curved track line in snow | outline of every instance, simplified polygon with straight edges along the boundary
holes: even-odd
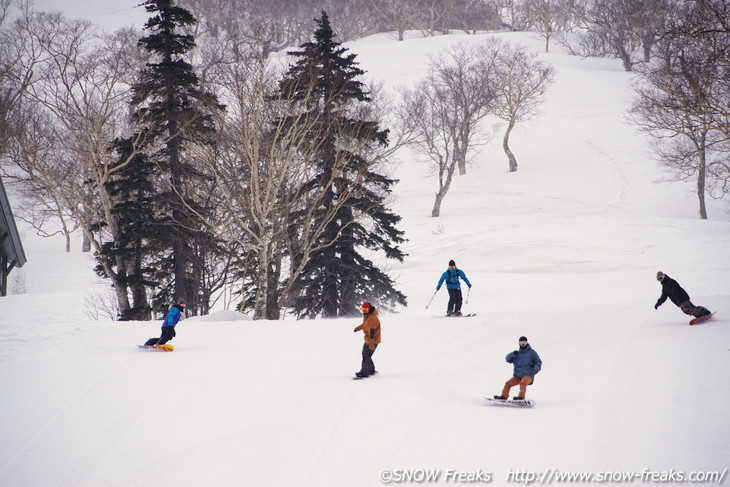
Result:
[[[628,196],[630,183],[627,175],[616,158],[604,150],[598,147],[594,141],[590,138],[585,140],[585,143],[595,152],[610,163],[612,168],[618,177],[621,186],[618,198],[619,202],[622,203],[626,202]]]
[[[300,486],[303,487],[310,485],[310,480],[314,474],[320,470],[319,465],[327,449],[335,435],[337,427],[349,405],[356,389],[363,384],[352,383],[348,389],[347,393],[341,396],[341,397],[329,418],[326,426],[317,445],[313,450],[311,460],[301,478]]]
[[[458,353],[464,343],[472,343],[479,330],[474,327],[451,344],[447,350],[443,352],[438,360],[433,363],[424,374],[423,377],[426,378],[436,375],[443,370],[444,366],[454,354]],[[397,432],[392,438],[395,451],[399,450],[402,446],[408,432],[411,428],[415,418],[419,416],[415,413],[419,410],[423,408],[423,401],[414,395],[410,400],[411,404],[409,411]],[[477,327],[486,323],[483,321],[479,321]],[[480,320],[477,316],[475,319]]]
[[[117,369],[131,360],[129,357],[110,366],[99,374],[84,387],[83,387],[61,407],[44,422],[37,431],[33,434],[5,461],[0,469],[0,478],[17,461],[22,457],[38,442],[41,437],[49,431],[54,424],[76,404],[99,384],[104,378]]]
[[[158,402],[167,395],[164,393],[189,375],[180,370],[177,365],[172,367],[158,383],[164,385],[156,388],[156,395],[143,397],[137,400],[137,404],[129,409],[126,413],[117,419],[107,428],[99,432],[100,439],[88,450],[88,454],[73,467],[60,485],[77,487],[85,484],[85,482],[98,466],[109,454],[114,445],[118,443],[125,432],[129,430],[131,425],[137,422],[146,410],[155,409]],[[200,358],[185,362],[186,369],[194,369]],[[125,360],[105,373],[106,375],[123,363],[127,363],[134,359],[130,358]],[[134,351],[132,354],[145,352]]]

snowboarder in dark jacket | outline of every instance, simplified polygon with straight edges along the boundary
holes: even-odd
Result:
[[[521,400],[525,399],[527,385],[533,384],[535,375],[541,370],[542,362],[538,354],[530,345],[526,337],[523,336],[519,338],[519,349],[507,354],[505,358],[506,361],[513,364],[513,376],[505,382],[501,395],[493,397],[496,399],[508,399],[510,390],[513,386],[519,386],[519,395],[512,398],[515,400]]]
[[[460,279],[464,281],[470,289],[471,285],[464,272],[456,267],[454,260],[450,260],[448,269],[442,274],[436,289],[438,291],[443,283],[446,282],[446,286],[450,297],[447,307],[447,316],[462,316],[461,309],[463,299],[460,284]]]
[[[660,283],[662,287],[662,293],[654,307],[656,309],[664,303],[668,298],[686,314],[691,315],[697,318],[712,314],[707,308],[700,306],[695,306],[690,300],[688,293],[681,287],[677,281],[660,271],[657,274],[657,279]]]
[[[155,337],[148,339],[144,346],[161,345],[166,343],[176,336],[175,327],[185,309],[186,304],[185,300],[181,298],[177,303],[171,307],[165,319],[162,323],[161,332],[161,336],[158,338]]]

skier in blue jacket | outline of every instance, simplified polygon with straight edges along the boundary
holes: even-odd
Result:
[[[162,323],[161,334],[160,338],[150,338],[145,344],[145,346],[162,345],[166,343],[176,336],[175,327],[184,311],[186,304],[184,299],[180,298],[177,303],[171,307],[165,319]]]
[[[447,308],[447,316],[462,316],[461,309],[463,299],[460,284],[460,279],[464,281],[470,289],[472,286],[463,271],[457,268],[454,260],[450,260],[448,269],[442,274],[440,279],[438,282],[436,289],[438,291],[443,283],[446,282],[446,286],[450,297]]]
[[[512,363],[514,367],[513,373],[513,377],[506,382],[500,396],[493,396],[497,399],[508,399],[510,390],[514,386],[519,385],[519,395],[512,398],[515,400],[521,400],[525,399],[526,391],[527,386],[534,382],[534,377],[541,369],[542,362],[537,352],[530,346],[526,337],[523,336],[519,338],[519,350],[513,351],[506,355],[505,359],[508,363]]]

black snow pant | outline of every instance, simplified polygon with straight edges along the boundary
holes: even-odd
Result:
[[[368,344],[366,342],[363,347],[362,354],[362,363],[360,373],[363,376],[369,376],[375,374],[375,367],[372,358],[372,356],[377,348],[378,345],[375,345],[373,350],[370,349]]]
[[[448,290],[450,299],[449,300],[447,310],[447,314],[457,313],[461,311],[462,303],[463,299],[461,289],[457,288],[453,289],[449,288]]]
[[[175,330],[173,326],[163,326],[161,336],[158,338],[150,338],[145,344],[145,346],[157,345],[161,345],[166,343],[176,336]]]
[[[712,313],[706,308],[701,306],[696,306],[691,303],[692,302],[688,300],[683,302],[679,305],[680,309],[687,315],[691,315],[697,318],[697,317],[706,316]]]

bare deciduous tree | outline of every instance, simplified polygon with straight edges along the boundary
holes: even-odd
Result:
[[[707,105],[707,94],[711,87],[712,80],[695,71],[696,66],[689,67],[685,61],[677,60],[673,70],[669,71],[664,68],[643,70],[643,82],[636,89],[638,97],[631,109],[632,120],[645,132],[651,136],[657,153],[664,164],[677,180],[695,179],[696,185],[696,192],[699,202],[699,212],[702,219],[707,219],[705,199],[709,159],[719,141],[717,132],[713,130],[711,107]]]
[[[225,240],[234,244],[240,256],[238,266],[244,271],[246,283],[240,287],[251,290],[254,319],[279,319],[282,308],[293,302],[292,287],[313,253],[330,243],[321,239],[328,223],[337,216],[349,193],[356,187],[361,174],[347,183],[350,187],[343,187],[338,175],[347,163],[347,153],[363,152],[364,147],[351,145],[361,142],[344,139],[348,144],[333,158],[330,179],[324,186],[338,184],[343,198],[333,202],[325,200],[326,194],[311,187],[311,182],[320,171],[313,162],[321,144],[328,139],[340,137],[323,119],[323,111],[300,111],[297,106],[305,105],[316,98],[314,93],[297,100],[272,96],[277,89],[277,75],[268,62],[258,56],[239,64],[221,67],[214,78],[228,104],[228,110],[218,115],[218,140],[214,150],[199,154],[216,179],[215,204],[221,207],[221,219],[214,224],[222,231]],[[383,163],[403,144],[397,137],[389,147],[370,154],[371,161]],[[369,111],[356,114],[363,120],[379,119],[386,115],[376,112],[383,107],[375,102],[355,109]],[[374,86],[369,93],[378,100],[377,90]],[[324,212],[324,218],[314,218]]]
[[[213,59],[223,56],[237,55],[237,51],[252,50],[265,57],[307,41],[310,35],[309,28],[312,20],[322,9],[330,13],[338,38],[347,41],[382,32],[394,32],[399,40],[403,40],[407,30],[419,30],[425,35],[445,34],[457,28],[469,33],[479,29],[497,28],[499,24],[497,8],[487,0],[252,0],[179,0],[179,4],[190,10],[202,22],[196,27],[195,38],[207,36],[217,39],[229,39],[231,52],[214,54]]]
[[[465,174],[469,154],[475,147],[491,138],[479,124],[492,110],[496,99],[495,87],[488,82],[490,72],[495,69],[493,61],[478,55],[479,50],[466,43],[459,43],[442,55],[431,58],[429,72],[425,80],[412,90],[402,90],[403,102],[403,113],[400,118],[406,121],[405,127],[412,135],[410,145],[433,164],[439,180],[439,187],[431,214],[435,217],[439,216],[442,202],[448,192],[456,169]]]
[[[21,16],[11,27],[6,24],[12,0],[0,0],[0,158],[4,152],[13,127],[13,110],[19,101],[32,76],[32,67],[21,70],[21,59],[27,55],[24,45],[18,41],[18,32],[22,30],[22,21],[29,16],[30,6],[26,3],[21,5]]]
[[[137,40],[131,30],[111,36],[98,35],[89,23],[67,19],[58,13],[28,12],[15,23],[14,31],[18,55],[17,73],[31,73],[19,103],[14,133],[8,148],[8,158],[13,164],[5,169],[31,191],[47,195],[46,206],[57,207],[60,214],[81,228],[86,239],[97,253],[107,241],[117,241],[120,237],[117,217],[114,213],[115,197],[106,186],[111,175],[126,164],[118,164],[110,142],[127,131],[129,84],[139,68],[128,56],[137,50]],[[106,275],[111,279],[121,312],[130,309],[128,289],[124,278],[130,264],[121,257],[100,262]],[[140,152],[132,149],[128,161]]]
[[[487,62],[495,65],[495,69],[486,72],[488,82],[495,87],[497,98],[494,108],[495,115],[506,122],[507,126],[503,139],[503,149],[508,158],[510,172],[515,172],[518,166],[516,158],[509,146],[510,135],[516,124],[528,120],[537,114],[539,105],[543,102],[545,93],[554,80],[554,68],[536,59],[537,55],[528,53],[524,48],[496,40],[485,44],[480,47],[479,55]]]
[[[582,9],[582,4],[585,0],[526,0],[525,7],[525,14],[531,27],[540,34],[545,41],[545,52],[549,52],[549,47],[550,41],[553,36],[567,33],[572,31],[578,27],[581,18],[578,14]]]
[[[677,4],[676,0],[588,0],[582,25],[587,33],[581,37],[584,48],[576,50],[583,55],[614,56],[620,59],[626,71],[631,71],[637,63],[649,61],[652,47],[664,31],[666,20]]]
[[[529,24],[528,17],[526,11],[526,0],[491,0],[491,5],[496,11],[501,20],[501,25],[515,31],[521,31],[527,28]]]
[[[378,18],[385,28],[395,32],[398,40],[400,41],[404,40],[406,30],[414,29],[418,24],[418,4],[419,0],[368,0],[368,2]]]
[[[302,124],[292,127],[274,121],[282,118],[285,106],[270,99],[275,85],[273,77],[263,61],[252,58],[249,63],[228,67],[220,73],[220,81],[227,91],[224,97],[229,103],[227,112],[219,114],[219,140],[215,152],[202,159],[208,164],[218,183],[217,202],[222,206],[225,220],[218,223],[225,231],[225,240],[236,243],[243,255],[251,255],[255,262],[256,271],[252,283],[256,290],[253,309],[255,319],[278,318],[267,313],[270,293],[279,291],[276,286],[270,290],[272,282],[270,272],[281,269],[288,235],[288,219],[294,205],[304,196],[303,184],[311,176],[306,155],[300,154],[297,149],[311,134],[312,125]],[[308,240],[305,234],[302,244],[305,248]],[[277,275],[273,282],[278,285],[279,279]],[[311,201],[312,206],[317,207],[317,201]]]
[[[69,166],[68,159],[61,153],[62,141],[57,140],[62,135],[49,117],[40,109],[27,102],[21,102],[21,106],[15,107],[13,121],[13,133],[6,151],[6,164],[2,172],[4,176],[15,182],[16,191],[23,204],[17,208],[16,216],[31,225],[40,236],[47,237],[62,235],[66,242],[66,252],[71,252],[71,236],[80,226],[77,218],[46,184],[45,174],[52,176],[60,186],[72,179],[80,179],[75,167]],[[47,160],[57,161],[54,165],[43,170],[36,169]]]
[[[730,86],[727,75],[730,46],[725,25],[714,9],[720,5],[708,0],[699,0],[681,6],[673,19],[673,24],[658,47],[658,53],[654,62],[640,69],[641,77],[636,85],[637,98],[630,111],[630,119],[651,136],[656,152],[674,180],[693,180],[696,185],[700,218],[707,219],[706,194],[720,199],[727,193],[730,176],[730,166],[727,162],[730,120],[727,108],[730,98]]]

